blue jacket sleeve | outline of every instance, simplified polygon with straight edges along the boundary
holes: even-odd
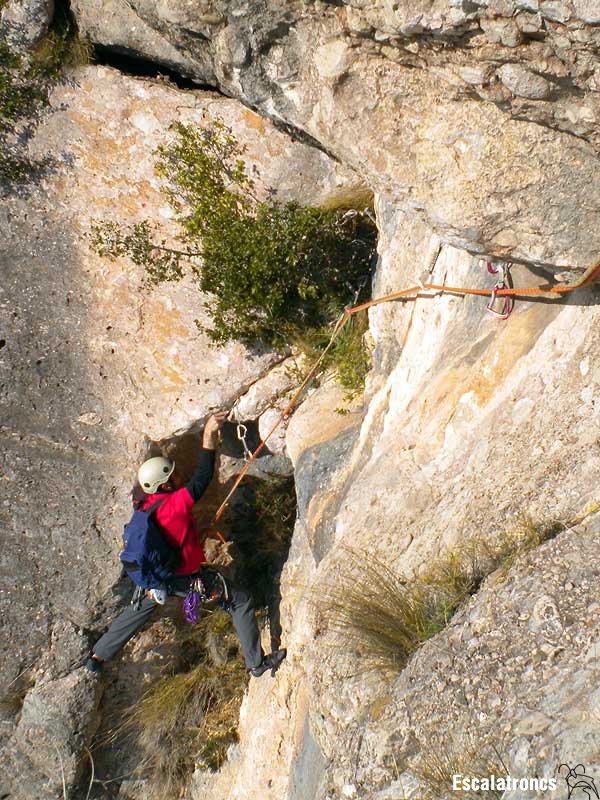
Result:
[[[214,471],[215,459],[215,451],[203,448],[201,448],[198,463],[195,471],[191,479],[186,485],[187,488],[195,502],[199,500],[206,490],[212,479]]]

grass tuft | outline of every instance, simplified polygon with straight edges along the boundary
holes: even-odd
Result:
[[[493,748],[483,748],[473,742],[441,742],[429,739],[425,743],[421,743],[421,751],[417,765],[410,768],[420,782],[423,795],[428,800],[459,797],[465,800],[478,800],[483,797],[492,800],[502,798],[503,792],[495,789],[483,790],[453,790],[453,776],[458,775],[483,779],[493,775],[499,778],[508,776],[509,772],[499,752]]]
[[[357,187],[348,187],[343,190],[339,191],[329,199],[323,203],[323,207],[329,210],[336,210],[347,211],[357,209],[373,209],[374,201],[374,195],[372,191],[366,187],[355,186]]]
[[[331,353],[330,361],[336,373],[336,377],[339,383],[346,392],[346,400],[351,400],[362,392],[367,374],[371,366],[371,358],[365,341],[365,337],[368,330],[368,316],[366,311],[353,316],[347,323],[336,341]]]
[[[226,612],[217,609],[204,615],[197,626],[183,628],[180,637],[182,663],[187,669],[164,677],[149,689],[136,704],[126,711],[121,722],[109,735],[109,740],[123,742],[133,736],[143,753],[143,764],[155,798],[178,797],[196,768],[217,771],[226,759],[228,748],[237,741],[239,710],[247,682],[247,675],[230,617]]]
[[[326,618],[328,628],[342,634],[345,647],[350,640],[364,669],[401,670],[409,657],[423,642],[443,629],[461,603],[474,589],[475,583],[472,575],[455,554],[431,566],[429,570],[417,580],[408,581],[397,574],[378,558],[346,549],[347,557],[341,568],[340,576],[333,586],[320,586],[318,596],[319,613]]]
[[[366,342],[366,335],[369,328],[367,311],[363,311],[351,317],[336,340],[332,348],[322,363],[322,370],[333,372],[338,383],[345,391],[345,400],[352,400],[363,392],[366,377],[371,367],[371,354]],[[297,382],[302,382],[330,340],[332,329],[327,327],[316,329],[309,328],[304,330],[290,329],[288,340],[294,351],[302,353],[304,357],[304,369],[297,369]],[[333,318],[336,309],[332,307],[331,312]]]
[[[534,549],[569,526],[558,522],[535,522],[525,515],[516,526],[492,544],[474,535],[462,546],[450,550],[429,564],[417,575],[409,579],[396,573],[374,555],[347,548],[336,579],[320,583],[314,597],[320,627],[340,633],[344,649],[351,642],[362,665],[362,670],[401,671],[411,654],[427,640],[444,629],[458,609],[467,598],[475,594],[487,576],[499,569],[507,571],[518,556]]]

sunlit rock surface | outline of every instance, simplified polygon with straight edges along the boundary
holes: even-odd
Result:
[[[73,782],[96,721],[96,691],[77,670],[90,640],[126,594],[114,562],[132,474],[148,443],[196,430],[212,409],[244,396],[248,414],[267,421],[273,397],[290,389],[286,376],[266,374],[285,354],[250,354],[237,345],[215,353],[195,327],[202,305],[190,282],[143,295],[138,273],[124,262],[110,264],[91,255],[82,237],[93,217],[134,221],[146,216],[173,225],[152,169],[152,151],[175,119],[201,121],[203,111],[224,118],[243,142],[264,186],[278,186],[282,196],[317,202],[356,185],[350,167],[376,192],[380,258],[372,293],[379,296],[416,283],[432,265],[434,282],[489,289],[495,285],[478,254],[511,260],[515,286],[537,286],[562,273],[570,281],[600,255],[598,8],[588,0],[449,2],[205,0],[193,6],[149,0],[78,0],[72,6],[82,32],[112,53],[138,56],[244,101],[124,77],[104,68],[86,68],[57,90],[33,148],[53,154],[59,166],[31,196],[6,200],[2,207],[3,310],[8,321],[0,350],[3,373],[3,506],[2,617],[4,686],[26,669],[23,711],[10,714],[0,744],[12,797],[55,798],[61,762],[52,747],[34,759],[30,739],[55,719],[47,680],[67,705],[80,698],[82,724],[75,729],[56,711],[59,753]],[[598,475],[600,471],[600,295],[598,284],[563,298],[520,301],[504,323],[485,313],[486,298],[430,294],[370,310],[373,363],[364,400],[347,406],[342,393],[325,375],[287,426],[286,446],[296,470],[299,517],[282,583],[284,640],[290,655],[276,677],[253,681],[242,707],[239,742],[218,774],[196,773],[188,795],[233,800],[390,800],[427,793],[427,765],[468,751],[472,742],[498,749],[513,776],[554,776],[560,763],[584,764],[589,774],[600,775],[596,692],[598,664]],[[333,583],[351,549],[381,561],[409,580],[439,555],[474,538],[491,546],[524,522],[560,524],[557,536],[490,576],[443,630],[425,644],[395,676],[366,672],[353,647],[329,629],[319,604],[319,587]],[[141,664],[157,652],[158,625],[132,643],[120,688],[140,680]],[[310,150],[275,130],[268,118],[316,146]],[[129,776],[121,793],[127,797],[150,789]],[[554,798],[567,800],[567,784],[562,778]],[[51,660],[26,670],[47,649]]]
[[[360,172],[373,188],[394,199],[398,207],[423,217],[430,226],[460,247],[557,265],[586,266],[598,251],[598,124],[600,120],[600,77],[598,11],[594,3],[565,0],[521,3],[512,1],[455,3],[448,0],[392,3],[382,0],[328,3],[305,0],[210,0],[191,6],[147,0],[78,0],[75,13],[84,34],[119,50],[129,38],[132,52],[140,26],[151,29],[186,59],[186,73],[240,99],[262,113],[291,124]]]
[[[559,763],[581,762],[597,773],[598,728],[591,708],[595,701],[583,687],[593,685],[598,666],[597,578],[600,543],[597,476],[600,465],[599,289],[594,287],[559,302],[517,302],[511,318],[503,323],[485,313],[486,299],[424,293],[419,299],[381,305],[370,311],[375,363],[363,416],[336,415],[328,383],[307,401],[290,425],[287,444],[295,463],[300,515],[283,581],[285,642],[291,655],[274,680],[252,684],[241,717],[241,743],[234,759],[210,785],[217,797],[256,798],[256,785],[268,786],[267,796],[299,799],[356,797],[389,800],[410,789],[417,798],[430,787],[417,776],[434,758],[455,760],[472,746],[499,750],[513,776],[555,776]],[[380,560],[408,578],[451,548],[461,548],[472,536],[491,545],[526,522],[540,526],[552,522],[573,525],[502,571],[494,572],[445,629],[419,650],[397,677],[364,671],[353,649],[319,615],[321,582],[333,583],[350,550]],[[438,245],[430,229],[379,201],[380,263],[373,294],[382,295],[414,283]],[[435,264],[433,280],[453,285],[492,286],[494,281],[477,258],[444,245]],[[523,267],[513,271],[515,285],[537,285],[540,277]],[[555,797],[568,796],[563,778]]]

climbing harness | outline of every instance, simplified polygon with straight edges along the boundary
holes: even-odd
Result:
[[[383,303],[418,295],[423,290],[427,290],[458,295],[473,295],[486,297],[490,296],[490,290],[465,287],[456,287],[428,282],[418,284],[350,307],[346,307],[334,326],[329,342],[287,405],[265,437],[249,456],[227,495],[217,510],[210,526],[224,542],[223,538],[214,527],[222,516],[230,499],[240,484],[253,462],[262,451],[267,442],[277,429],[289,416],[322,364],[344,327],[351,318],[360,312]],[[508,268],[501,269],[501,276],[492,290],[487,309],[498,318],[506,319],[512,309],[505,305],[499,314],[492,306],[498,298],[506,298],[514,302],[514,297],[527,297],[549,295],[563,295],[589,285],[600,277],[600,260],[590,266],[579,279],[567,284],[546,285],[538,287],[513,288],[509,285]],[[440,251],[437,250],[429,275],[432,271]],[[493,271],[488,267],[491,274],[498,274]]]
[[[511,262],[495,266],[491,261],[487,261],[486,264],[488,273],[492,275],[499,275],[496,284],[492,290],[490,299],[485,309],[497,319],[504,320],[509,317],[514,307],[514,298],[507,296],[500,298],[502,306],[500,311],[496,310],[496,306],[498,301],[497,295],[498,291],[510,287],[509,280],[510,267],[512,266]]]
[[[206,603],[215,601],[222,607],[228,603],[230,599],[229,593],[225,579],[219,572],[211,573],[214,580],[213,586],[209,588],[204,580],[199,577],[194,580],[184,600],[182,608],[185,619],[191,624],[197,624],[202,607]]]

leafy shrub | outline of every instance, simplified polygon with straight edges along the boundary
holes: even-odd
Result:
[[[126,227],[109,222],[93,225],[91,243],[99,254],[113,258],[126,255],[146,269],[146,284],[155,285],[182,277],[184,261],[189,263],[201,291],[210,297],[204,304],[213,324],[207,332],[216,345],[235,339],[251,345],[260,341],[272,346],[285,346],[308,331],[323,338],[344,306],[367,285],[375,242],[375,229],[368,217],[341,209],[302,206],[295,202],[279,203],[271,197],[259,201],[242,157],[243,151],[229,129],[217,121],[209,126],[199,127],[178,123],[173,126],[173,140],[157,149],[156,171],[165,181],[164,190],[180,225],[179,245],[171,247],[147,221]]]
[[[361,391],[371,364],[370,356],[365,346],[364,338],[368,330],[368,319],[366,310],[352,317],[345,326],[337,341],[331,353],[331,362],[336,371],[339,383],[346,391],[346,397],[350,399]]]

